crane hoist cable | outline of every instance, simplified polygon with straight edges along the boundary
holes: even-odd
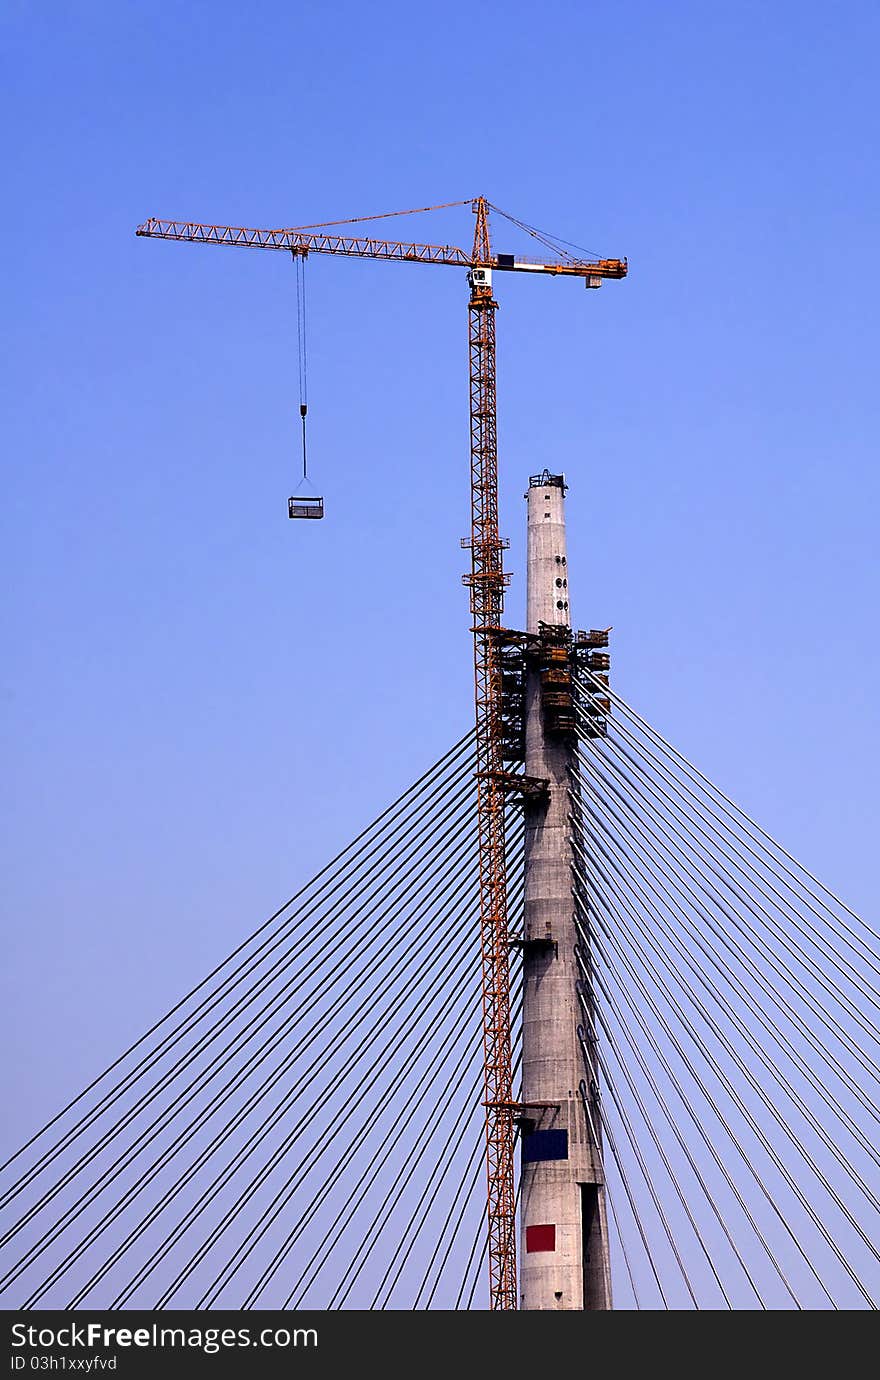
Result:
[[[294,262],[296,277],[298,373],[300,415],[302,430],[302,461],[304,482],[308,482],[307,465],[307,436],[306,432],[308,404],[307,336],[306,255],[294,255]]]
[[[323,496],[314,496],[308,476],[307,430],[308,396],[307,313],[306,268],[307,250],[300,250],[293,253],[296,281],[297,329],[299,408],[301,423],[302,467],[302,492],[290,498],[288,504],[289,517],[296,519],[321,519],[324,515]]]

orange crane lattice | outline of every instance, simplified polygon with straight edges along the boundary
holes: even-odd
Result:
[[[518,271],[582,278],[588,288],[598,288],[603,280],[626,277],[627,262],[615,259],[581,260],[565,254],[556,263],[492,252],[489,221],[490,203],[480,196],[470,204],[476,218],[472,251],[452,246],[375,239],[330,232],[355,220],[285,229],[256,229],[151,218],[137,229],[138,236],[285,251],[298,258],[317,253],[383,260],[448,265],[469,270],[469,326],[471,473],[471,572],[466,576],[473,619],[477,768],[477,808],[481,933],[489,1284],[490,1310],[517,1309],[514,1165],[514,1101],[511,1065],[511,1033],[500,665],[498,660],[505,584],[502,541],[498,529],[498,478],[495,362],[495,302],[492,284],[493,271]]]

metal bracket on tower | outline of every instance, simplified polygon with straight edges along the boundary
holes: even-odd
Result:
[[[549,800],[550,790],[550,784],[549,780],[514,772],[502,771],[496,771],[488,774],[496,783],[505,794],[519,794],[525,802],[543,803]]]
[[[550,934],[537,937],[528,937],[523,935],[512,937],[508,941],[510,947],[521,949],[525,958],[542,952],[546,953],[553,952],[554,957],[558,957],[558,941]]]
[[[513,1120],[523,1135],[533,1132],[538,1126],[546,1112],[560,1112],[560,1106],[558,1102],[525,1102],[516,1104],[513,1114]]]
[[[514,1101],[506,1102],[488,1102],[484,1101],[481,1105],[493,1107],[502,1107],[510,1111],[516,1118],[526,1111],[533,1110],[543,1111],[560,1109],[560,1103],[547,1101],[518,1102]]]

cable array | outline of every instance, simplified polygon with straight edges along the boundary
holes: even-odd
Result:
[[[612,1224],[617,1307],[740,1309],[875,1309],[880,1298],[880,1108],[880,956],[876,934],[603,682],[583,668],[577,682],[578,731],[571,785],[574,898],[584,995],[581,1037],[586,1077],[601,1087]],[[611,697],[606,734],[596,735],[596,697]]]
[[[474,804],[475,738],[470,733],[0,1167],[0,1299],[7,1308],[462,1309],[485,1306],[487,1252],[478,850]],[[604,1159],[617,1309],[876,1309],[880,1290],[880,938],[600,679],[582,665],[575,674],[575,731],[570,774],[572,898],[577,944],[583,1112]],[[511,933],[521,929],[524,820],[511,802],[506,822]],[[522,980],[517,969],[511,983],[514,1062],[521,1058]]]
[[[348,847],[13,1155],[3,1166],[0,1293],[6,1308],[463,1307],[479,1288],[480,1257],[471,1247],[485,1216],[482,1118],[478,874],[473,799],[475,759],[472,733],[463,738]],[[522,873],[522,825],[511,810],[509,847],[515,873]]]

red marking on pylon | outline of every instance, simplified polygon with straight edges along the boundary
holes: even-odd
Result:
[[[539,1224],[527,1226],[526,1231],[526,1249],[527,1253],[547,1251],[556,1251],[556,1229],[555,1224]]]

